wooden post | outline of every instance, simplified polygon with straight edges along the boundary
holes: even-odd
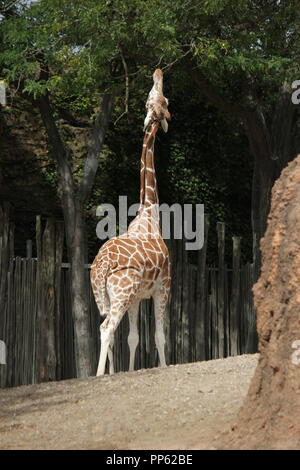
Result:
[[[206,273],[207,275],[206,263],[207,249],[209,226],[209,215],[205,213],[204,222],[204,244],[201,250],[198,251],[197,262],[197,279],[196,302],[196,310],[195,333],[196,348],[195,355],[195,360],[198,361],[207,359],[206,347],[207,333],[207,325],[208,321],[207,314],[207,291],[208,287]]]
[[[226,357],[230,355],[230,307],[229,286],[229,271],[226,264],[225,263],[224,270],[224,325],[225,333],[224,352],[224,357]]]
[[[15,347],[15,329],[14,320],[15,316],[14,299],[14,293],[13,288],[12,275],[13,269],[11,269],[8,274],[7,281],[7,292],[6,315],[6,321],[5,336],[4,338],[6,343],[7,349],[6,382],[5,386],[9,387],[13,385],[14,351]]]
[[[26,240],[26,258],[28,259],[32,258],[32,240]]]
[[[8,351],[8,348],[12,347],[12,343],[10,341],[9,332],[7,323],[9,320],[10,315],[8,311],[9,294],[8,293],[10,277],[10,259],[12,254],[11,251],[11,239],[13,235],[13,230],[9,215],[10,211],[10,203],[4,202],[0,207],[0,304],[1,308],[0,313],[0,340],[4,341],[7,349],[7,365],[0,365],[0,384],[2,388],[8,385],[8,362],[10,359]]]
[[[56,358],[55,335],[55,322],[54,318],[55,310],[55,223],[53,219],[48,219],[46,225],[43,236],[43,265],[44,301],[44,315],[43,330],[45,342],[44,344],[45,348],[44,364],[41,366],[45,369],[45,374],[42,380],[56,380]]]
[[[42,287],[42,269],[41,265],[42,261],[42,247],[41,249],[42,241],[42,234],[41,217],[39,214],[36,218],[36,254],[37,258],[36,273],[36,320],[35,318],[36,326],[35,349],[35,357],[34,378],[34,382],[39,382],[39,367],[40,363],[39,359],[40,351],[40,343],[41,341],[39,325],[41,324],[42,310],[41,304],[42,300],[42,295],[41,291]]]
[[[13,221],[10,221],[10,225],[9,242],[9,258],[14,258],[15,254],[14,253],[14,239],[15,225]]]
[[[171,241],[171,281],[170,304],[169,310],[170,314],[170,335],[169,340],[170,344],[169,349],[170,347],[170,359],[169,363],[176,364],[176,333],[178,324],[177,323],[176,305],[177,299],[176,283],[177,283],[176,269],[177,263],[177,241],[173,239]]]
[[[190,282],[188,260],[188,253],[185,247],[186,238],[185,240],[184,237],[181,243],[182,255],[182,298],[181,317],[182,337],[181,335],[182,361],[184,363],[190,362],[190,317],[189,304],[190,290],[189,286]]]
[[[239,335],[240,323],[240,284],[241,276],[240,272],[241,248],[241,237],[234,236],[232,239],[233,241],[233,249],[232,272],[232,287],[231,292],[230,315],[230,355],[236,355],[240,353]]]
[[[175,348],[174,357],[174,363],[182,363],[182,334],[181,319],[182,297],[182,262],[183,264],[182,255],[182,240],[175,240],[176,260],[176,267],[174,266],[173,274],[174,278],[173,304],[174,326],[174,350]]]
[[[24,358],[22,354],[22,346],[24,323],[24,319],[22,313],[22,305],[23,301],[22,294],[22,259],[18,256],[15,261],[14,284],[14,294],[12,300],[14,304],[14,323],[12,326],[14,330],[15,336],[13,350],[13,369],[12,386],[17,386],[21,384],[22,379],[21,374],[23,373],[24,363]]]
[[[57,367],[56,376],[58,380],[62,378],[61,350],[62,350],[60,328],[61,330],[61,307],[60,309],[61,292],[62,266],[61,268],[63,254],[64,236],[64,223],[58,220],[55,224],[55,266],[54,279],[55,301],[55,337],[56,357]]]
[[[256,311],[254,307],[252,287],[258,273],[255,271],[255,267],[252,263],[247,265],[248,277],[247,293],[248,295],[248,309],[246,319],[247,322],[245,326],[245,353],[253,353],[257,352],[258,348],[258,337],[256,325]]]
[[[74,346],[74,330],[71,304],[70,273],[70,269],[68,268],[62,271],[62,298],[63,302],[61,302],[62,310],[60,315],[61,317],[61,329],[60,333],[61,341],[61,361],[62,377],[65,379],[74,377],[76,373],[75,357]]]
[[[37,232],[38,272],[39,293],[38,306],[38,336],[37,359],[38,367],[37,371],[38,377],[38,381],[56,380],[56,365],[57,361],[56,356],[55,331],[55,270],[56,266],[55,247],[55,223],[53,219],[48,219],[43,235],[41,231],[41,220],[39,216],[37,219]]]
[[[169,252],[169,257],[171,265],[171,285],[168,302],[166,307],[165,314],[164,330],[166,342],[165,351],[167,365],[171,363],[171,353],[172,355],[171,346],[171,339],[172,317],[172,309],[171,311],[172,295],[173,291],[172,287],[172,279],[173,257],[172,242],[170,239],[166,239],[165,242]]]
[[[9,217],[10,207],[9,203],[4,203],[2,208],[0,206],[0,221],[1,225],[0,230],[1,241],[0,246],[1,250],[0,255],[0,302],[3,309],[5,299],[5,295],[7,280],[7,273],[9,265],[10,251],[10,224]]]
[[[225,263],[224,265],[225,257],[225,222],[217,222],[218,249],[218,291],[217,296],[218,318],[217,324],[218,334],[218,357],[224,357],[225,351],[225,299]]]
[[[219,351],[218,346],[218,309],[217,286],[216,269],[211,267],[210,272],[210,295],[209,299],[210,303],[210,311],[211,333],[211,354],[210,359],[215,359],[219,357],[218,352]]]
[[[252,244],[253,250],[252,248],[253,254],[253,269],[254,281],[255,283],[258,279],[260,271],[261,260],[260,247],[259,248],[260,241],[259,237],[257,233],[253,233],[253,240]]]
[[[28,353],[30,368],[28,372],[28,376],[27,383],[30,384],[35,382],[36,374],[35,348],[36,332],[36,322],[37,300],[36,281],[36,277],[37,265],[36,260],[32,259],[28,260],[29,268],[28,290],[29,300],[29,304],[28,309],[29,315],[28,325],[29,332],[28,343],[29,355]]]

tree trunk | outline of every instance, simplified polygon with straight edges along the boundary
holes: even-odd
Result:
[[[253,111],[244,113],[243,119],[250,146],[254,160],[254,164],[252,186],[252,221],[253,239],[254,243],[253,248],[253,258],[255,267],[256,279],[258,277],[261,264],[259,246],[259,242],[264,235],[266,228],[268,214],[270,209],[271,191],[276,178],[278,178],[282,170],[296,155],[295,148],[295,142],[297,138],[297,132],[293,133],[294,129],[297,129],[296,122],[296,108],[291,101],[290,88],[285,82],[278,94],[278,98],[268,126],[266,122],[265,117],[260,109]]]
[[[103,144],[112,111],[113,96],[108,93],[104,95],[101,108],[94,125],[89,143],[88,155],[85,161],[84,172],[79,186],[75,185],[69,160],[67,149],[62,141],[54,119],[48,96],[42,96],[37,103],[45,126],[54,157],[56,158],[59,178],[59,191],[64,218],[68,253],[71,266],[71,298],[74,329],[76,364],[77,377],[86,377],[94,374],[92,363],[92,347],[88,299],[89,295],[85,269],[87,250],[85,236],[84,203],[89,199],[98,166],[98,156]]]
[[[201,71],[192,57],[187,54],[183,60],[191,77],[202,94],[217,108],[225,113],[229,113],[243,122],[250,145],[254,161],[252,188],[252,220],[253,242],[253,255],[256,277],[257,278],[260,267],[260,261],[259,242],[265,232],[270,205],[271,190],[275,180],[282,170],[298,151],[300,143],[300,137],[296,122],[297,115],[296,111],[297,107],[291,103],[291,86],[285,81],[278,93],[276,103],[270,113],[270,118],[268,123],[259,105],[254,102],[251,106],[236,105],[225,100],[220,92]]]
[[[266,233],[261,243],[262,253],[262,272],[259,280],[254,287],[254,299],[257,312],[257,323],[259,338],[260,359],[245,402],[240,412],[237,424],[225,441],[225,447],[246,449],[300,449],[300,380],[300,324],[299,320],[300,298],[299,291],[300,257],[300,155],[282,171],[281,177],[276,181],[272,193],[272,204]]]
[[[251,212],[252,220],[253,246],[253,259],[256,273],[258,274],[260,266],[260,259],[259,242],[265,232],[268,212],[270,203],[271,191],[274,182],[275,172],[275,166],[274,162],[271,158],[271,152],[268,131],[263,114],[259,111],[255,111],[245,114],[244,123],[254,161],[252,184],[252,197]]]
[[[71,219],[69,213],[65,212],[65,221],[67,241],[68,255],[71,266],[70,276],[71,284],[71,302],[74,326],[75,357],[77,377],[85,377],[90,376],[95,372],[92,367],[92,333],[90,329],[89,302],[88,287],[85,266],[87,262],[87,256],[85,232],[84,205],[76,198],[74,202],[74,210],[70,212],[75,214],[74,219]]]

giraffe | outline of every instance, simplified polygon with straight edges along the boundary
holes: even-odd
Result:
[[[154,86],[149,95],[146,105],[148,111],[144,126],[144,134],[140,172],[140,202],[136,217],[130,224],[126,233],[108,240],[100,249],[91,266],[91,283],[96,303],[100,312],[105,318],[100,327],[101,343],[101,348],[97,372],[97,376],[104,375],[107,357],[109,361],[109,374],[114,373],[113,354],[114,333],[127,310],[129,319],[129,328],[128,342],[130,353],[129,370],[134,370],[135,353],[139,341],[138,328],[138,316],[140,300],[153,297],[156,329],[155,334],[155,341],[161,366],[166,366],[165,354],[164,315],[170,288],[170,264],[168,250],[161,235],[159,220],[158,197],[157,184],[154,163],[154,141],[160,122],[170,118],[170,114],[167,108],[167,101],[162,91],[163,72],[158,68],[153,75]],[[155,88],[155,93],[151,93]]]

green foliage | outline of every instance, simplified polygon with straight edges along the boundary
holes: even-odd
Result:
[[[232,234],[246,233],[246,221],[249,225],[249,209],[245,212],[244,207],[249,205],[251,167],[245,139],[230,116],[225,119],[209,107],[191,85],[182,58],[189,52],[202,72],[219,94],[231,102],[246,106],[260,106],[272,114],[272,105],[276,103],[278,90],[284,81],[298,79],[300,51],[300,12],[297,0],[242,0],[238,2],[234,0],[100,0],[40,0],[36,2],[14,2],[1,0],[0,8],[0,76],[7,81],[13,94],[20,92],[37,98],[48,90],[56,118],[60,118],[60,110],[65,110],[89,124],[93,121],[104,91],[111,88],[116,94],[114,121],[124,112],[125,79],[126,71],[129,84],[129,113],[110,128],[107,142],[108,146],[101,158],[96,191],[89,205],[100,203],[99,198],[114,203],[119,194],[128,193],[131,202],[136,202],[138,194],[139,144],[141,140],[145,98],[151,84],[151,75],[155,67],[160,66],[166,71],[166,94],[170,99],[173,118],[169,136],[157,140],[158,168],[160,180],[167,182],[160,190],[161,199],[167,202],[204,202],[213,217],[231,222]],[[82,160],[73,162],[74,172],[80,174],[84,156],[82,151]],[[49,181],[55,182],[55,173],[48,175]],[[66,143],[73,139],[66,134]]]
[[[193,0],[127,0],[88,0],[82,3],[75,0],[42,0],[32,3],[14,2],[20,6],[16,14],[4,18],[0,23],[0,34],[2,45],[0,56],[1,73],[10,83],[26,80],[26,92],[37,96],[45,88],[67,101],[77,101],[74,111],[81,111],[79,96],[82,97],[82,110],[86,112],[88,107],[95,103],[88,97],[109,87],[123,87],[124,67],[123,59],[126,60],[130,80],[149,73],[157,65],[163,66],[179,60],[188,50],[192,52],[202,70],[214,84],[229,96],[247,102],[250,92],[253,100],[263,88],[267,100],[274,98],[274,87],[278,88],[284,79],[292,79],[298,69],[299,57],[299,9],[295,0],[283,1],[267,0],[263,2],[259,1],[207,0],[200,2]],[[47,65],[48,77],[37,86],[32,82],[41,80],[40,73],[41,61]]]
[[[22,91],[23,93],[27,93],[33,96],[34,99],[38,99],[37,98],[45,93],[45,83],[44,81],[40,81],[38,82],[34,80],[30,79],[25,79],[24,82],[24,86]]]

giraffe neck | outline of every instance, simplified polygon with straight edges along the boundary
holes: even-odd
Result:
[[[159,204],[157,183],[154,162],[154,146],[155,136],[158,128],[159,122],[153,122],[149,130],[145,134],[143,142],[143,147],[141,159],[140,181],[141,185],[140,192],[140,210],[151,206],[154,204]]]

